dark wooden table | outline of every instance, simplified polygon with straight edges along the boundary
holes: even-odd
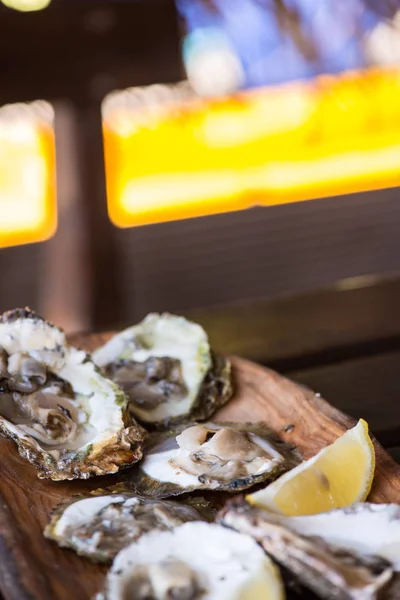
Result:
[[[0,483],[0,585],[6,600],[88,600],[103,586],[105,570],[78,557],[75,553],[63,551],[53,544],[43,543],[43,528],[48,522],[49,516],[56,506],[79,493],[86,493],[95,487],[108,485],[129,476],[129,471],[108,479],[96,478],[88,481],[60,482],[56,485],[52,482],[38,479],[35,470],[26,462],[20,460],[10,440],[0,440],[0,453],[8,457],[2,464]],[[235,383],[235,397],[214,415],[218,421],[245,421],[251,418],[254,422],[263,421],[269,424],[272,429],[281,433],[282,438],[299,449],[305,459],[312,457],[320,450],[333,442],[349,428],[353,426],[353,419],[339,411],[313,392],[276,372],[244,359],[233,357],[232,362]],[[376,465],[374,481],[370,496],[371,502],[396,502],[400,493],[400,466],[376,443]],[[89,351],[110,337],[106,335],[80,336],[74,339],[73,343]],[[288,600],[311,598],[309,594],[295,595],[288,593]]]
[[[400,279],[392,278],[377,281],[369,278],[343,282],[332,288],[295,298],[285,298],[272,302],[245,303],[208,310],[192,311],[186,315],[202,323],[208,331],[214,347],[228,354],[236,354],[270,366],[318,392],[332,404],[353,417],[362,417],[367,420],[373,433],[385,448],[400,462],[400,320],[399,316],[400,298]]]

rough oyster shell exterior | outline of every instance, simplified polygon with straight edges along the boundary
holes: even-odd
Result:
[[[175,438],[186,429],[189,425],[182,425],[178,428],[163,432],[155,432],[149,435],[144,445],[144,461],[136,466],[129,473],[124,485],[133,488],[137,493],[154,498],[166,498],[198,490],[200,491],[209,490],[215,492],[223,492],[234,493],[242,491],[261,483],[273,480],[284,472],[297,465],[300,461],[300,457],[296,449],[282,441],[277,434],[263,424],[223,422],[219,423],[200,423],[200,425],[222,428],[230,428],[243,432],[254,434],[271,445],[281,458],[274,463],[269,471],[262,473],[234,479],[228,483],[221,483],[215,486],[209,485],[200,481],[196,484],[183,487],[168,481],[160,481],[149,476],[144,470],[146,458],[153,453],[157,453],[164,449],[168,449],[175,442]],[[192,423],[191,427],[199,423]]]
[[[88,496],[81,495],[61,504],[53,511],[51,521],[45,528],[44,535],[62,547],[69,548],[94,562],[110,563],[119,551],[149,531],[170,529],[185,522],[203,520],[212,521],[217,512],[213,505],[204,498],[183,499],[180,503],[168,500],[156,500],[138,496],[130,492],[110,493],[105,490],[97,490]],[[67,509],[71,514],[71,506],[78,509],[66,522]],[[87,504],[83,510],[78,504],[83,501]],[[92,501],[92,508],[88,505]]]
[[[142,443],[146,433],[144,429],[133,420],[127,409],[127,400],[123,391],[110,380],[103,377],[99,370],[85,352],[69,345],[63,331],[26,308],[6,312],[0,318],[0,347],[5,343],[36,354],[52,372],[68,381],[74,387],[73,373],[83,377],[85,390],[92,386],[89,414],[99,407],[103,408],[102,403],[107,402],[109,422],[105,422],[94,443],[87,443],[82,447],[71,450],[67,448],[55,453],[52,448],[44,447],[33,437],[17,425],[0,415],[0,432],[14,441],[17,445],[20,455],[38,468],[38,477],[59,480],[80,478],[85,479],[97,475],[112,474],[142,458]]]
[[[154,357],[159,355],[157,347],[157,340],[162,339],[163,355],[175,359],[179,354],[179,347],[188,337],[193,336],[193,343],[191,359],[197,363],[198,376],[193,384],[189,384],[188,395],[190,399],[189,406],[181,413],[168,415],[168,406],[165,411],[166,415],[161,418],[154,418],[149,412],[147,417],[142,410],[131,403],[131,411],[135,418],[149,430],[163,430],[196,420],[200,421],[208,419],[233,396],[232,368],[229,359],[213,352],[209,345],[207,334],[198,324],[189,321],[182,317],[166,313],[161,314],[151,313],[141,322],[115,335],[93,353],[93,360],[105,371],[110,364],[117,360],[122,359],[144,360],[142,355],[151,356],[154,348]],[[177,333],[173,343],[165,341],[162,336],[166,334],[164,328],[168,330],[169,336],[173,330]],[[182,363],[187,360],[181,355]],[[171,343],[169,350],[165,348]],[[150,347],[153,343],[155,348]]]
[[[392,563],[381,556],[377,556],[372,545],[369,554],[356,552],[350,542],[347,548],[344,540],[347,532],[348,537],[352,538],[351,521],[346,524],[346,517],[356,514],[360,510],[365,512],[366,518],[364,526],[368,527],[368,513],[374,505],[361,505],[334,512],[343,514],[343,527],[347,528],[343,536],[342,546],[338,546],[327,542],[324,538],[323,520],[319,535],[306,535],[298,533],[289,523],[298,517],[286,517],[253,507],[245,502],[239,501],[227,505],[220,513],[217,520],[224,525],[251,536],[262,545],[266,552],[282,567],[303,586],[321,598],[328,600],[374,600],[399,597],[399,578]],[[329,518],[330,513],[322,513],[316,517]],[[301,517],[304,521],[315,516]]]

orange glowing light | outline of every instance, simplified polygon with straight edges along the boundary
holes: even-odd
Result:
[[[9,105],[0,109],[0,247],[43,241],[52,236],[57,226],[55,177],[55,143],[53,125],[53,111],[48,103],[36,102],[29,105],[21,104]]]
[[[240,93],[230,97],[207,100],[195,97],[184,83],[176,86],[154,86],[115,93],[104,102],[104,127],[108,204],[110,217],[116,226],[127,227],[236,210],[256,205],[269,205],[400,185],[400,70],[375,68],[336,76],[322,76],[311,82],[300,82]]]

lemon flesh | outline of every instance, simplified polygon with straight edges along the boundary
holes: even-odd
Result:
[[[315,456],[282,476],[265,488],[246,497],[247,501],[254,505],[290,516],[315,514],[350,505],[356,502],[364,501],[370,492],[375,468],[375,454],[373,445],[368,432],[368,425],[362,418],[356,426],[346,432],[332,444],[323,449]]]

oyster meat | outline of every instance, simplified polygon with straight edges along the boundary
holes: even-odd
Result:
[[[250,535],[263,546],[267,553],[292,574],[306,587],[322,598],[329,600],[371,600],[385,598],[395,599],[400,597],[399,577],[400,541],[400,507],[396,505],[359,504],[350,507],[316,515],[296,517],[287,517],[249,506],[245,502],[231,505],[222,510],[218,518],[221,523],[243,533]]]
[[[155,530],[169,530],[188,521],[194,521],[206,519],[211,520],[214,515],[214,511],[210,504],[203,500],[197,502],[198,510],[195,503],[189,504],[165,500],[157,500],[140,497],[131,493],[96,495],[76,499],[58,508],[55,512],[50,523],[46,528],[44,533],[46,537],[55,541],[61,546],[71,548],[81,555],[99,562],[110,562],[120,550],[139,538],[142,534]]]
[[[115,559],[106,579],[105,592],[97,596],[98,600],[189,600],[278,600],[283,600],[284,592],[279,573],[260,547],[249,537],[215,524],[196,522],[179,526],[170,531],[148,533],[120,552]]]
[[[130,475],[129,481],[138,493],[149,496],[162,498],[196,490],[213,490],[235,492],[246,489],[258,483],[272,479],[299,462],[297,454],[264,425],[229,423],[194,423],[172,431],[152,434],[148,439],[144,459]]]
[[[40,478],[50,478],[56,480],[83,478],[117,472],[120,468],[131,464],[142,457],[141,447],[145,432],[131,417],[127,410],[127,400],[122,390],[113,382],[102,375],[86,353],[67,344],[64,332],[27,309],[17,309],[3,314],[0,318],[0,431],[15,441],[20,454],[36,466]]]
[[[210,348],[206,332],[200,326],[181,317],[165,313],[166,314],[150,314],[139,324],[129,328],[114,336],[103,346],[93,353],[93,361],[102,368],[104,373],[122,387],[130,400],[129,406],[132,413],[142,424],[158,428],[181,422],[190,418],[194,420],[206,420],[232,396],[231,367],[227,359],[213,354]]]

